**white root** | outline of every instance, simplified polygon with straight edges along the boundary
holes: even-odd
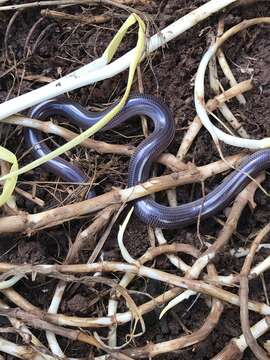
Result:
[[[249,20],[246,20],[235,26],[226,32],[210,47],[203,57],[200,63],[197,73],[195,81],[194,95],[195,99],[195,105],[197,113],[201,121],[210,133],[215,143],[218,144],[219,139],[220,140],[230,145],[244,148],[255,149],[260,149],[265,148],[270,146],[270,138],[265,138],[260,140],[250,139],[245,139],[227,134],[215,126],[214,126],[208,116],[207,111],[205,104],[204,93],[204,80],[206,71],[208,64],[211,59],[215,54],[219,47],[229,38],[239,32],[251,26],[262,24],[270,24],[270,17],[263,17]]]
[[[18,274],[7,280],[4,280],[0,282],[0,290],[6,289],[11,287],[13,286],[20,280],[25,276],[23,275]]]
[[[0,104],[0,120],[14,114],[22,111],[41,102],[78,88],[98,82],[112,77],[122,72],[128,68],[134,56],[135,49],[133,49],[113,62],[109,64],[110,59],[106,53],[101,57],[66,76],[58,80],[30,92],[9,100],[4,103]],[[229,5],[236,3],[236,0],[212,0],[181,18],[150,38],[147,48],[147,53],[151,53],[157,49],[200,22]]]
[[[66,283],[62,281],[59,281],[56,288],[50,305],[48,311],[48,313],[56,314],[60,305],[66,286]],[[60,358],[65,358],[65,355],[60,347],[56,338],[56,335],[52,332],[47,330],[46,332],[46,336],[50,350],[52,351],[52,353]]]
[[[266,319],[267,318],[264,318],[251,327],[251,330],[253,337],[257,339],[258,338],[263,335],[263,334],[269,330],[270,326]],[[241,352],[245,352],[244,351],[247,347],[247,345],[243,334],[239,338],[235,339],[234,340],[235,344],[237,345]]]
[[[119,226],[118,237],[118,243],[121,254],[123,258],[126,262],[131,264],[134,263],[136,264],[136,260],[133,258],[131,256],[124,245],[123,239],[126,228],[133,212],[134,208],[133,206],[127,215],[122,225]]]
[[[267,257],[267,258],[257,265],[252,269],[251,268],[250,274],[255,277],[259,275],[264,272],[270,268],[270,256]]]
[[[188,299],[192,296],[197,294],[196,292],[189,290],[187,290],[185,291],[176,297],[167,304],[161,312],[159,318],[160,319],[164,316],[166,312],[167,312],[172,308],[183,301]]]
[[[38,353],[36,350],[29,346],[22,346],[16,345],[16,344],[2,338],[0,338],[0,352],[2,352],[10,355],[17,358],[23,359],[44,360],[55,360],[55,357],[42,353]]]

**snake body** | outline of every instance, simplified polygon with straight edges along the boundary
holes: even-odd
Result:
[[[254,177],[262,170],[270,167],[270,150],[261,150],[245,158],[238,170],[234,171],[218,186],[204,198],[185,204],[174,207],[169,207],[158,203],[149,197],[140,198],[135,201],[135,212],[142,221],[153,226],[163,228],[180,228],[196,222],[199,216],[203,219],[212,216],[228,205],[235,197],[250,181],[249,176]],[[108,124],[104,127],[103,131],[115,128],[132,117],[143,115],[151,119],[154,125],[154,131],[144,140],[140,143],[130,160],[128,178],[128,187],[139,184],[149,179],[151,166],[163,151],[167,149],[175,134],[175,123],[169,110],[163,102],[151,96],[140,95],[130,97],[121,112]],[[62,116],[83,129],[87,129],[101,119],[110,109],[97,113],[90,112],[77,103],[67,99],[53,99],[42,103],[32,109],[30,113],[31,117],[44,120],[51,116]],[[87,180],[87,176],[79,169],[62,158],[58,157],[53,160],[48,161],[45,166],[47,170],[69,182],[82,183]],[[27,128],[25,134],[27,146],[32,148],[32,154],[37,159],[51,151],[43,141],[41,133],[35,129]],[[93,196],[92,192],[89,196]]]

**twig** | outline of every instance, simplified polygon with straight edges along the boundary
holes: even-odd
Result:
[[[48,330],[53,332],[58,335],[65,337],[74,341],[78,341],[94,346],[98,348],[102,348],[101,344],[92,336],[86,334],[78,330],[65,329],[65,328],[55,325],[51,324],[44,320],[41,320],[37,315],[31,314],[20,309],[16,308],[17,309],[0,309],[0,315],[15,318],[17,318],[21,320],[32,327],[43,330]]]
[[[66,258],[65,263],[71,263],[78,262],[78,257],[80,252],[86,247],[92,246],[95,238],[98,234],[107,224],[110,220],[114,213],[119,209],[119,205],[112,205],[99,212],[96,217],[93,223],[88,227],[80,233],[79,233],[74,242],[71,246],[69,250]]]
[[[8,39],[10,32],[10,30],[15,21],[17,17],[20,13],[20,11],[16,11],[12,16],[10,20],[6,29],[4,40],[4,49],[5,57],[8,63],[11,63],[11,61],[9,57],[8,50]]]
[[[220,47],[217,51],[217,58],[219,62],[219,64],[224,74],[228,80],[230,84],[231,87],[237,85],[237,82],[232,72],[223,51]],[[220,37],[224,32],[224,16],[220,16],[222,17],[219,20],[218,27],[218,31],[217,36]],[[240,94],[236,96],[240,104],[245,105],[246,101],[244,95]]]
[[[107,193],[88,200],[60,207],[43,212],[31,215],[25,215],[6,217],[0,219],[0,233],[25,232],[31,232],[46,227],[51,227],[80,216],[98,211],[109,205],[125,203],[150,194],[159,191],[165,190],[169,188],[189,183],[200,182],[213,175],[227,170],[231,165],[236,166],[241,161],[243,154],[238,154],[227,158],[227,164],[221,160],[189,171],[174,173],[156,178],[150,180],[142,184],[122,190],[113,190]]]
[[[29,343],[30,342],[35,346],[41,348],[39,349],[44,348],[44,347],[37,337],[26,327],[24,323],[14,318],[10,317],[8,318],[11,324],[20,336],[21,336],[25,343]],[[9,309],[10,307],[1,300],[0,303],[0,309]],[[48,351],[47,348],[46,351]]]
[[[23,79],[27,81],[34,82],[46,83],[50,83],[54,81],[55,79],[52,78],[47,76],[41,75],[25,75]],[[19,77],[21,78],[23,74],[22,73],[18,68],[17,72],[18,76]]]
[[[110,272],[126,272],[153,279],[181,288],[191,290],[195,292],[205,294],[237,306],[240,305],[239,297],[231,292],[224,290],[200,280],[194,280],[189,278],[185,278],[141,265],[141,266],[129,264],[105,261],[101,263],[68,265],[50,265],[46,264],[33,266],[31,265],[16,265],[4,263],[0,263],[0,272],[5,272],[5,277],[17,272],[24,273],[39,273],[53,277],[60,278],[60,274],[72,273],[77,274],[81,273]],[[60,324],[70,326],[74,326],[74,319],[67,316],[57,314],[43,314],[43,318],[53,322],[57,321],[58,324],[61,318]],[[264,303],[260,303],[255,301],[248,301],[248,308],[263,315],[270,315],[270,307]],[[93,324],[93,319],[85,319],[79,323],[78,317],[76,321],[76,326],[89,327]],[[72,281],[83,282],[85,278],[81,278],[70,277],[68,278],[66,274],[66,280]],[[12,293],[12,289],[7,289],[2,291],[7,296]],[[95,281],[96,277],[90,280]],[[105,326],[109,326],[108,322]],[[120,287],[123,291],[123,287]]]
[[[39,25],[44,19],[41,17],[34,23],[29,32],[27,36],[25,41],[24,48],[23,53],[24,51],[24,57],[27,58],[28,58],[31,53],[31,51],[29,45],[30,40],[33,34]]]
[[[55,360],[55,357],[42,353],[34,349],[33,347],[29,346],[16,345],[16,344],[2,338],[0,338],[0,351],[7,354],[11,355],[12,357],[29,360],[31,359],[40,360]]]
[[[231,86],[235,86],[237,83],[237,82],[230,68],[222,49],[218,49],[217,54],[217,58],[220,66],[224,74],[227,78]],[[240,94],[236,96],[240,104],[245,105],[246,103],[245,97],[241,94]]]
[[[114,216],[109,219],[110,221],[106,229],[103,234],[100,238],[93,252],[89,258],[87,263],[93,263],[97,258],[105,243],[105,242],[110,234],[112,228],[114,224],[123,210],[125,206],[125,204],[121,205],[122,206],[117,205],[112,207],[114,210]]]
[[[102,3],[106,5],[123,6],[134,3],[134,0],[113,0],[115,1],[107,0],[50,0],[46,1],[39,1],[21,4],[15,5],[9,5],[0,7],[0,11],[6,11],[30,8],[37,7],[45,7],[50,6],[65,5],[65,6],[69,5],[88,4],[92,4],[94,5]],[[149,1],[146,0],[136,0],[138,3],[145,4]]]
[[[105,23],[111,20],[112,16],[104,14],[100,15],[91,16],[79,15],[75,15],[69,14],[62,12],[46,9],[45,10],[41,10],[41,14],[43,17],[47,17],[52,18],[58,20],[67,20],[71,21],[78,22],[81,24],[100,24]]]
[[[251,331],[249,321],[248,304],[248,296],[249,290],[248,277],[250,272],[251,264],[255,255],[258,246],[265,236],[269,233],[270,229],[270,224],[267,224],[259,233],[256,237],[252,244],[249,252],[246,258],[241,271],[240,276],[240,289],[239,293],[240,303],[240,315],[241,325],[244,337],[247,344],[250,348],[254,354],[257,359],[261,360],[265,360],[269,359],[266,353],[259,345],[253,335]]]
[[[218,300],[214,299],[212,303],[211,311],[204,323],[200,329],[195,331],[189,335],[179,337],[179,338],[155,344],[150,343],[145,346],[141,348],[131,349],[124,350],[124,353],[134,358],[152,358],[158,355],[171,352],[176,351],[195,344],[206,339],[206,338],[214,329],[218,323],[223,310],[223,304]],[[217,275],[213,269],[209,271],[211,273]]]
[[[104,327],[121,324],[124,324],[131,321],[133,316],[131,312],[129,311],[119,314],[113,317],[84,318],[70,317],[69,319],[73,325],[73,320],[79,321],[78,326],[87,322],[87,327]],[[147,313],[169,301],[176,296],[179,292],[179,288],[172,288],[164,293],[149,301],[139,306],[138,307],[139,313],[143,315]],[[12,302],[21,308],[26,311],[32,312],[38,315],[43,318],[44,313],[38,308],[33,305],[12,288],[1,291],[11,302]],[[60,319],[64,316],[60,314],[51,314],[49,319],[46,320],[60,324],[65,325],[66,321],[64,322]]]
[[[255,208],[255,204],[253,199],[259,183],[261,183],[265,178],[265,174],[261,174],[256,178],[256,182],[252,182],[243,190],[239,194],[236,198],[231,209],[225,224],[219,234],[217,239],[199,258],[194,264],[189,274],[192,278],[197,278],[206,265],[213,259],[214,259],[217,253],[226,245],[237,226],[238,222],[243,210],[248,203]]]
[[[40,45],[41,41],[44,40],[45,36],[49,29],[53,28],[57,24],[53,23],[50,23],[52,24],[49,24],[41,31],[34,44],[33,43],[32,52],[33,55],[36,49],[37,49],[38,45]]]
[[[17,187],[15,189],[16,193],[17,193],[25,198],[30,201],[41,207],[44,207],[45,203],[43,200],[35,196],[30,195],[29,193]]]
[[[267,258],[256,265],[252,268],[248,277],[250,281],[251,280],[254,279],[261,275],[270,268],[270,256],[267,257]],[[240,275],[236,274],[229,274],[231,275],[223,276],[218,276],[216,280],[218,282],[214,282],[214,284],[227,285],[231,286],[236,284],[240,282]],[[204,275],[203,279],[207,282],[209,281],[211,282],[213,281],[209,279],[207,275]],[[264,244],[267,245],[269,244]]]
[[[124,354],[118,352],[114,352],[116,353],[113,353],[109,355],[108,356],[106,360],[108,359],[109,360],[133,360],[132,358]]]
[[[206,105],[208,111],[213,111],[230,99],[242,93],[252,89],[252,84],[251,80],[247,80],[240,83],[227,90],[223,93],[208,101]],[[194,140],[197,135],[202,127],[203,126],[198,116],[196,116],[185,134],[177,154],[177,158],[183,161],[184,156],[186,155]]]
[[[138,358],[145,358],[147,357],[152,358],[158,355],[174,351],[193,345],[199,342],[204,340],[214,329],[218,323],[223,309],[222,303],[217,300],[213,300],[213,303],[211,311],[201,328],[195,331],[190,335],[183,336],[179,338],[156,344],[149,343],[149,344],[141,348],[132,349],[128,350],[124,350],[124,353],[131,357]]]

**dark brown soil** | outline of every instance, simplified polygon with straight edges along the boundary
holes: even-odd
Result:
[[[70,22],[44,19],[37,27],[29,43],[31,50],[42,31],[47,27],[33,54],[26,59],[24,55],[25,41],[33,24],[41,17],[39,9],[28,9],[18,15],[6,37],[6,28],[14,12],[0,13],[0,40],[1,46],[0,79],[0,102],[40,86],[40,82],[22,80],[21,75],[42,75],[55,79],[100,56],[122,22],[118,14],[126,14],[122,10],[116,9],[111,21],[101,26],[80,25]],[[170,148],[171,153],[176,152],[188,125],[195,115],[193,96],[194,77],[201,58],[208,45],[208,35],[216,30],[218,16],[214,16],[184,34],[151,57],[151,61],[142,63],[144,92],[162,98],[169,106],[177,122],[176,138]],[[270,136],[270,109],[269,105],[270,83],[270,26],[258,26],[244,31],[227,42],[224,48],[230,64],[238,81],[254,77],[255,89],[246,94],[247,105],[241,108],[236,100],[230,101],[230,107],[244,125],[249,134],[255,138]],[[0,251],[1,261],[43,263],[64,262],[70,242],[74,240],[79,230],[91,222],[92,218],[87,217],[39,233],[30,237],[19,234],[10,236],[1,235]],[[209,311],[205,298],[201,295],[193,305],[188,301],[174,308],[162,321],[158,321],[158,312],[153,312],[145,316],[147,331],[143,337],[136,339],[132,346],[143,346],[147,341],[160,342],[182,336],[185,332],[184,327],[193,332],[201,326]],[[128,157],[120,156],[102,155],[78,149],[67,154],[91,176],[95,175],[95,182],[100,192],[108,191],[114,187],[125,187],[127,182]],[[226,305],[220,322],[211,335],[200,344],[173,354],[159,356],[158,360],[173,359],[209,359],[223,348],[231,338],[241,334],[238,308]],[[81,286],[75,290],[71,287],[65,296],[61,309],[64,313],[85,316],[105,315],[108,296],[107,292],[98,305],[88,306],[103,289]],[[151,33],[166,26],[193,9],[203,4],[206,0],[156,0],[152,6],[136,6],[136,8],[153,16],[155,25],[150,28]],[[85,87],[69,94],[74,99],[87,107],[104,105],[121,95],[125,87],[127,72],[93,86]],[[238,232],[243,240],[233,236],[229,244],[231,248],[245,247],[249,245],[248,235],[255,232],[268,222],[270,211],[270,203],[266,195],[258,191],[256,195],[256,210],[245,209],[238,227]],[[24,279],[17,287],[18,291],[33,303],[43,309],[47,308],[57,282],[39,277],[35,283]],[[219,156],[206,130],[202,130],[186,159],[200,165],[217,160]],[[147,227],[134,218],[129,226],[125,241],[130,254],[136,258],[144,253],[149,246]],[[112,131],[96,134],[95,138],[109,142],[138,144],[143,137],[139,121],[123,125],[118,132]],[[267,1],[243,8],[236,8],[225,14],[225,24],[227,28],[245,19],[269,15],[269,5]],[[1,131],[1,143],[17,154],[23,164],[30,160],[23,143],[23,130],[2,126]],[[61,203],[75,201],[74,197],[66,199],[66,186],[59,186],[55,191],[54,184],[38,184],[36,195],[44,200],[47,208],[55,207]],[[184,242],[200,247],[200,242],[196,234],[196,225],[184,229],[164,232],[169,242]],[[242,261],[231,256],[227,248],[214,261],[220,275],[240,271]],[[116,239],[119,222],[117,221],[103,250],[105,259],[121,260]],[[55,177],[38,169],[20,178],[20,188],[30,192],[32,187],[26,181],[55,181]],[[164,291],[165,286],[149,280],[139,279],[130,288],[155,296]],[[214,219],[201,223],[200,232],[203,239],[211,242],[221,228]],[[88,356],[91,351],[88,346],[67,343],[64,339],[59,339],[68,356]],[[102,14],[106,9],[100,5],[95,7],[74,6],[63,10],[72,14],[84,13],[88,15]],[[179,189],[179,201],[188,201],[201,195],[201,187],[196,185]],[[266,301],[261,279],[251,281],[250,293],[253,300]],[[21,209],[32,213],[42,211],[39,207],[18,196],[18,205]],[[119,54],[134,46],[137,32],[132,31],[122,47]],[[157,261],[158,268],[170,271],[175,271],[164,257]],[[206,191],[215,187],[223,177],[218,176],[206,182]],[[123,342],[129,326],[123,326],[118,330]],[[231,154],[238,150],[223,146],[224,154]],[[267,251],[257,254],[255,261],[260,261],[267,255]],[[146,300],[142,295],[137,295],[133,297],[138,304]],[[81,260],[87,260],[92,249],[81,254]],[[270,191],[270,179],[268,175],[264,185],[266,190]],[[243,359],[253,359],[251,352],[246,351]],[[269,292],[269,274],[265,273],[265,283]],[[251,323],[257,321],[259,317],[251,313]],[[226,80],[220,74],[223,87],[228,87]],[[5,36],[8,48],[4,47]],[[221,219],[225,218],[223,214],[218,214]],[[23,1],[12,1],[19,4]]]

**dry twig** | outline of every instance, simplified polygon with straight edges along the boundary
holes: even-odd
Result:
[[[200,342],[207,338],[214,329],[218,323],[223,310],[223,306],[221,301],[214,299],[212,302],[211,310],[208,316],[203,324],[200,329],[196,330],[192,334],[179,337],[179,338],[156,344],[150,343],[145,346],[141,348],[130,349],[124,350],[124,353],[134,358],[152,358],[156,356],[161,354],[168,353],[188,347]],[[214,267],[210,266],[208,270],[211,277],[216,275]]]
[[[200,256],[193,266],[189,273],[192,278],[197,278],[206,265],[213,259],[214,259],[217,253],[227,244],[229,240],[236,228],[240,217],[244,208],[249,204],[254,208],[255,206],[254,200],[254,196],[259,184],[265,179],[265,175],[261,174],[256,178],[256,182],[250,183],[236,198],[231,209],[226,222],[219,234],[216,241]]]
[[[231,292],[224,290],[200,280],[194,280],[186,277],[182,277],[164,272],[159,270],[136,264],[129,264],[114,262],[105,262],[100,263],[67,265],[38,265],[34,266],[30,265],[16,265],[5,263],[0,263],[0,272],[5,273],[4,278],[18,272],[21,274],[28,273],[39,273],[53,277],[59,278],[61,274],[73,273],[76,274],[82,273],[109,272],[125,272],[152,279],[157,280],[170,285],[193,291],[193,292],[205,294],[237,306],[240,305],[239,297]],[[78,320],[74,321],[72,317],[56,314],[43,314],[43,319],[61,324],[62,325],[73,326],[76,322],[76,326],[89,327],[93,324],[93,319],[84,319],[78,323]],[[248,301],[248,308],[263,315],[270,315],[270,308],[267,304],[254,301]],[[11,293],[16,298],[14,291],[10,289],[6,289],[2,292],[10,298]],[[29,302],[23,302],[26,307],[24,310],[29,310]],[[75,281],[76,277],[71,279],[67,277],[67,281]],[[13,298],[12,301],[16,303],[17,299]],[[76,281],[85,281],[79,278]],[[19,301],[20,307],[23,304]],[[106,326],[111,325],[106,322]]]
[[[234,76],[227,61],[223,51],[220,47],[217,52],[217,58],[219,62],[219,64],[224,74],[228,80],[230,84],[231,87],[237,85],[237,81]],[[217,35],[219,38],[224,32],[224,16],[220,16],[222,17],[219,19]],[[244,105],[247,103],[243,94],[238,94],[236,97],[238,100],[240,104]]]
[[[30,233],[39,229],[47,227],[51,227],[78,217],[98,211],[109,205],[125,203],[150,194],[170,188],[185,184],[203,181],[210,176],[228,170],[230,166],[237,166],[243,157],[242,153],[227,158],[226,164],[221,160],[210,164],[187,171],[175,173],[151,179],[144,183],[127,189],[121,190],[116,189],[104,194],[88,200],[60,207],[32,215],[27,214],[19,216],[15,216],[5,217],[0,219],[0,233],[26,232]]]
[[[49,355],[41,352],[30,346],[24,345],[17,345],[3,338],[0,338],[0,351],[7,354],[11,355],[14,358],[18,358],[28,360],[34,359],[35,360],[55,360],[55,357]]]
[[[80,15],[74,15],[62,12],[46,9],[45,10],[41,10],[41,14],[43,17],[47,17],[52,18],[58,20],[66,20],[80,23],[81,24],[102,24],[107,22],[111,20],[112,16],[110,15],[105,14],[92,16]]]
[[[18,308],[13,309],[1,309],[0,314],[3,316],[9,317],[22,320],[25,323],[37,329],[48,330],[53,332],[58,335],[65,337],[74,341],[78,341],[94,346],[98,348],[102,348],[101,344],[92,336],[86,334],[78,330],[74,330],[68,329],[51,324],[44,320],[41,320],[38,315],[31,314],[22,310]]]
[[[234,86],[230,89],[210,100],[206,103],[207,110],[212,112],[221,106],[227,101],[232,98],[249,90],[252,89],[252,84],[251,80],[247,80],[238,84]],[[186,155],[194,140],[197,135],[202,127],[202,124],[198,116],[196,116],[193,121],[190,125],[189,128],[185,134],[177,155],[177,156],[182,161],[185,155]]]
[[[257,359],[261,360],[265,360],[269,359],[266,353],[259,345],[256,340],[251,331],[249,322],[248,305],[247,306],[248,300],[249,289],[248,278],[252,262],[256,252],[256,250],[263,238],[269,233],[270,229],[270,224],[267,224],[259,233],[256,237],[252,244],[249,252],[246,258],[240,274],[240,289],[239,293],[240,301],[240,316],[242,329],[245,340]]]
[[[142,5],[146,5],[151,2],[148,0],[113,0],[115,1],[109,0],[50,0],[44,1],[39,1],[21,4],[10,5],[2,6],[0,7],[0,11],[20,10],[29,8],[54,6],[61,5],[69,6],[82,4],[91,5],[98,5],[102,4],[107,5],[116,6],[125,10],[130,9],[127,5],[134,5],[135,2]]]

